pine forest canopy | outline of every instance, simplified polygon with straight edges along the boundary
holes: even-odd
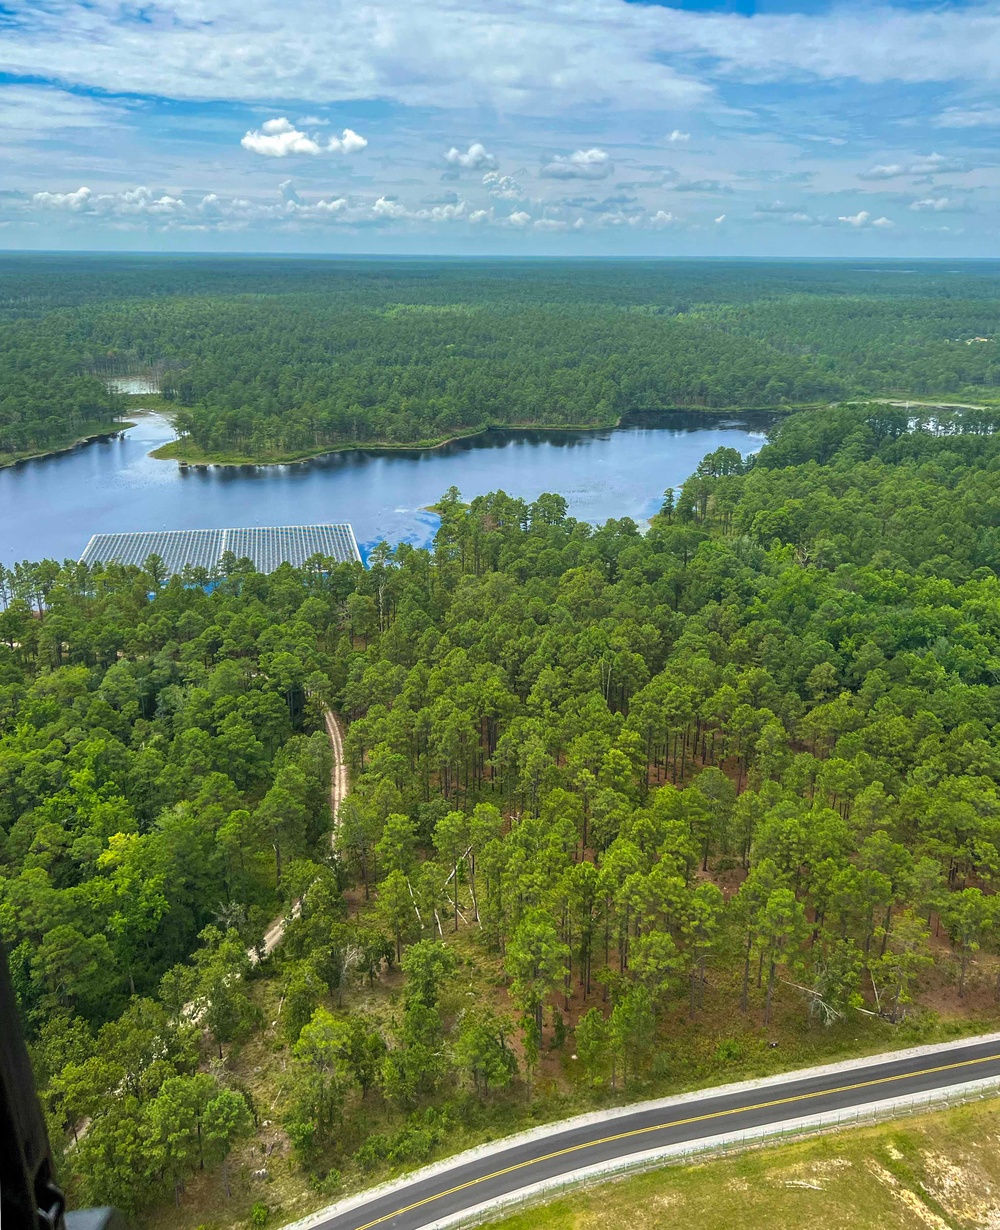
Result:
[[[494,425],[607,426],[626,415],[677,407],[724,408],[783,407],[863,396],[996,398],[1000,380],[996,342],[1000,284],[998,263],[731,262],[365,261],[79,256],[8,256],[0,259],[0,460],[56,447],[108,427],[129,403],[106,387],[107,376],[157,371],[190,457],[274,460],[342,446],[428,442]]]
[[[913,423],[904,411],[863,405],[792,414],[751,463],[723,448],[708,456],[643,536],[628,519],[595,527],[570,519],[558,494],[527,504],[498,492],[466,503],[446,493],[434,553],[405,545],[324,570],[232,571],[212,592],[120,565],[23,564],[0,581],[0,919],[48,1113],[75,1200],[120,1202],[143,1225],[205,1167],[231,1189],[225,1158],[270,1119],[319,1196],[428,1157],[466,1132],[511,1130],[562,1087],[575,1089],[572,1109],[690,1079],[717,1083],[769,1036],[885,1046],[927,1037],[935,1016],[921,1001],[929,977],[957,1016],[988,1014],[1000,943],[1000,438],[989,415]],[[325,704],[344,715],[352,781],[331,850]],[[295,899],[302,903],[272,958],[252,968],[245,952]]]

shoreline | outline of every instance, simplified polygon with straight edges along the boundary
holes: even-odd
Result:
[[[101,440],[105,440],[135,426],[135,421],[118,421],[103,427],[99,430],[80,437],[65,445],[32,452],[7,455],[0,454],[0,469],[12,467],[30,461],[57,456],[71,452],[80,447]]]
[[[264,459],[251,457],[237,458],[223,454],[203,456],[178,449],[182,439],[170,440],[148,454],[158,460],[171,460],[189,468],[298,465],[341,453],[366,451],[377,452],[428,452],[494,432],[590,432],[613,431],[625,426],[639,426],[643,417],[650,418],[667,414],[698,414],[716,418],[726,418],[738,415],[783,415],[792,413],[804,407],[721,408],[687,407],[678,406],[667,409],[635,413],[630,422],[630,415],[621,415],[613,423],[597,424],[493,424],[437,439],[403,443],[373,441],[327,446],[315,450],[286,457]]]
[[[147,455],[157,460],[177,462],[178,466],[191,469],[289,466],[305,464],[342,453],[367,451],[376,453],[399,452],[428,452],[494,432],[560,432],[593,433],[643,425],[643,421],[670,414],[695,414],[717,419],[759,415],[781,417],[808,409],[819,409],[824,403],[805,403],[785,406],[709,408],[694,406],[677,406],[659,410],[629,412],[606,424],[493,424],[440,438],[404,443],[370,441],[327,446],[315,450],[275,458],[235,457],[225,454],[202,456],[180,448],[183,440],[176,438],[154,448]],[[133,420],[147,414],[170,415],[165,405],[152,405],[128,411],[128,418],[114,422],[59,447],[0,457],[0,469],[71,452],[82,446],[108,438],[137,425]],[[989,409],[991,402],[975,403],[939,400],[919,400],[884,396],[869,398],[854,398],[845,403],[827,403],[833,405],[865,400],[887,405],[935,410],[950,409]],[[133,395],[137,399],[147,395]]]

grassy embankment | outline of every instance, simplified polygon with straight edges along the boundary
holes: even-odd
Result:
[[[766,1226],[770,1230],[956,1230],[1000,1226],[1000,1099],[989,1100],[889,1124],[847,1131],[694,1165],[678,1166],[591,1187],[493,1223],[498,1230],[657,1230],[683,1225],[688,1230],[723,1230],[746,1225]]]

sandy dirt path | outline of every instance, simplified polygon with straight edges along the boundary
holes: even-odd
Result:
[[[339,808],[349,789],[348,772],[343,747],[344,730],[341,720],[329,709],[324,709],[324,720],[333,755],[330,789],[330,806],[332,822],[331,845],[335,842],[337,834],[337,823]],[[285,915],[274,921],[265,933],[260,949],[264,956],[270,955],[280,942],[283,936],[287,920]],[[258,960],[258,950],[252,948],[248,953],[251,963],[256,964]],[[300,904],[297,900],[293,905],[291,916],[296,917],[300,910]]]

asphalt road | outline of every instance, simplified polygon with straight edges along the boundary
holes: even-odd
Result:
[[[767,1125],[776,1125],[809,1115],[855,1109],[880,1100],[923,1093],[1000,1075],[1000,1041],[956,1043],[927,1055],[885,1059],[841,1072],[804,1076],[789,1073],[754,1089],[721,1095],[704,1090],[666,1108],[648,1108],[552,1133],[540,1139],[505,1147],[498,1141],[494,1152],[405,1185],[314,1225],[316,1230],[414,1230],[497,1197],[507,1196],[540,1181],[566,1175],[575,1170],[657,1148]]]

